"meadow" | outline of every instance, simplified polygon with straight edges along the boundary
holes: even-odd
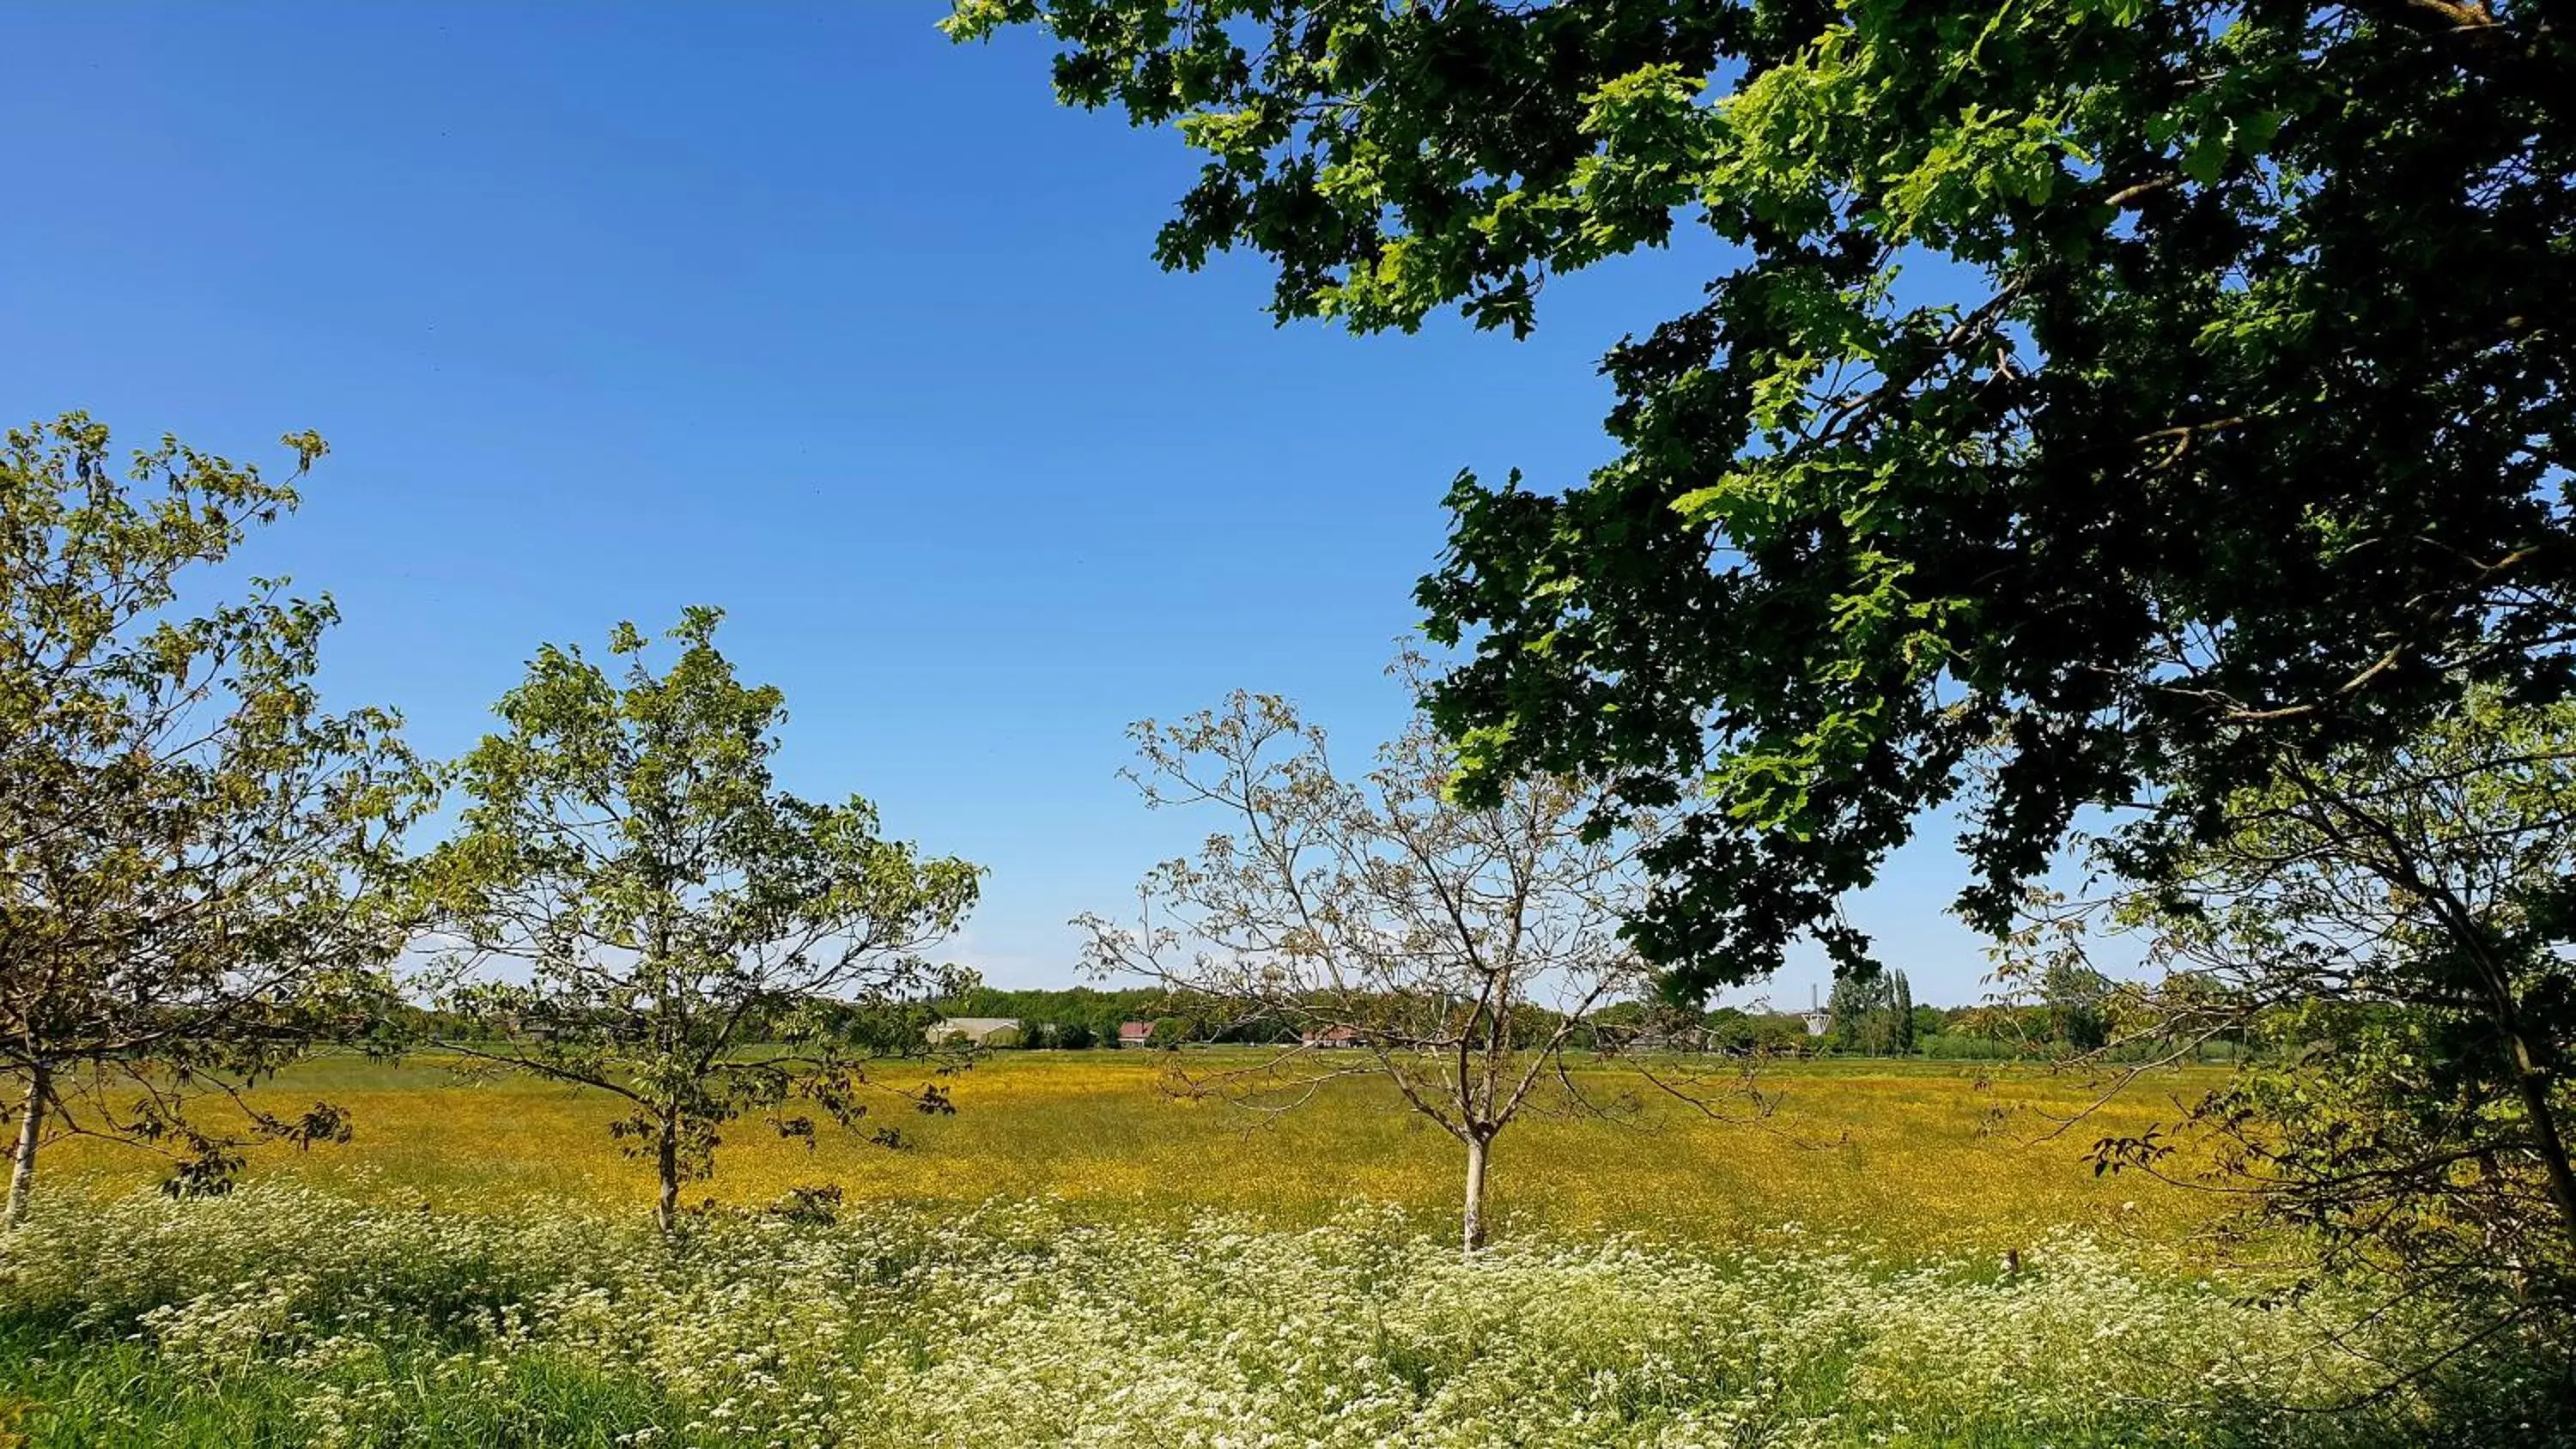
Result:
[[[2099,1136],[2142,1130],[2217,1078],[2212,1071],[2174,1071],[2149,1080],[2061,1132],[2096,1095],[2092,1080],[2028,1066],[1831,1059],[1766,1067],[1754,1082],[1771,1106],[1757,1118],[1722,1066],[1696,1089],[1706,1113],[1626,1070],[1594,1066],[1581,1076],[1609,1115],[1570,1112],[1543,1098],[1499,1143],[1493,1193],[1500,1233],[1626,1231],[1711,1245],[1792,1223],[1879,1245],[1996,1252],[2067,1227],[2178,1243],[2216,1204],[2139,1177],[2096,1178],[2083,1152]],[[874,1110],[910,1143],[893,1151],[827,1127],[808,1148],[749,1118],[728,1127],[715,1180],[691,1188],[692,1202],[762,1207],[797,1187],[829,1185],[849,1199],[965,1207],[995,1200],[1048,1200],[1078,1217],[1174,1221],[1211,1210],[1278,1227],[1312,1227],[1350,1206],[1396,1206],[1430,1223],[1457,1211],[1459,1148],[1372,1078],[1342,1081],[1304,1108],[1274,1114],[1187,1092],[1181,1078],[1244,1062],[1241,1052],[992,1052],[947,1080],[956,1115],[924,1118],[891,1101]],[[651,1175],[610,1139],[614,1100],[514,1076],[459,1072],[451,1061],[331,1058],[294,1067],[253,1098],[283,1112],[326,1099],[350,1110],[353,1141],[330,1147],[253,1149],[246,1181],[291,1183],[373,1202],[493,1211],[566,1206],[640,1214],[650,1205]],[[72,1142],[48,1161],[52,1181],[106,1194],[150,1184],[155,1165],[126,1146]],[[896,1065],[889,1086],[919,1079]]]
[[[352,1109],[354,1140],[305,1152],[259,1151],[229,1198],[166,1200],[139,1164],[101,1145],[59,1154],[35,1220],[0,1243],[0,1443],[15,1449],[170,1446],[634,1446],[1169,1445],[1227,1449],[1351,1446],[2294,1445],[2480,1443],[2535,1431],[2480,1416],[2439,1379],[2386,1393],[2385,1361],[2441,1337],[2439,1321],[2323,1291],[2285,1300],[2201,1251],[2213,1204],[2201,1194],[2093,1174],[2080,1149],[2103,1130],[2139,1127],[2200,1079],[2179,1073],[2052,1137],[2086,1084],[2036,1070],[1880,1062],[1798,1064],[1768,1075],[1777,1106],[1760,1125],[1720,1122],[1654,1092],[1617,1120],[1540,1115],[1513,1128],[1498,1155],[1498,1245],[1469,1263],[1454,1248],[1455,1149],[1362,1081],[1283,1117],[1172,1094],[1166,1072],[1213,1055],[997,1055],[954,1080],[957,1115],[906,1123],[913,1145],[890,1151],[828,1133],[811,1152],[740,1122],[677,1239],[652,1232],[645,1172],[610,1143],[604,1102],[515,1079],[467,1080],[431,1062],[318,1061],[267,1089],[274,1106],[328,1097]],[[2482,1367],[2477,1401],[2512,1405],[2516,1388]],[[837,1208],[791,1192],[836,1187]],[[1615,1072],[1585,1082],[1615,1098]]]

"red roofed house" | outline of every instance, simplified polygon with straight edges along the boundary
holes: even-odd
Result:
[[[1143,1021],[1127,1021],[1120,1024],[1117,1034],[1117,1044],[1121,1047],[1142,1047],[1148,1045],[1152,1032],[1152,1023]]]
[[[1361,1034],[1355,1029],[1345,1024],[1319,1028],[1310,1028],[1300,1033],[1301,1045],[1313,1048],[1356,1048],[1362,1045]]]

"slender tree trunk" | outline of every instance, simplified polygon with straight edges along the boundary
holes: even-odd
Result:
[[[1467,1153],[1462,1228],[1462,1255],[1471,1259],[1486,1246],[1485,1204],[1487,1172],[1490,1138],[1471,1131],[1466,1136]]]
[[[2517,1082],[2524,1103],[2534,1144],[2545,1165],[2552,1197],[2561,1215],[2563,1232],[2576,1244],[2576,1170],[2571,1170],[2569,1153],[2549,1098],[2549,1076],[2535,1065],[2527,1042],[2518,1031],[2507,1031]]]
[[[657,1223],[661,1232],[668,1236],[675,1228],[678,1208],[679,1182],[676,1116],[666,1115],[661,1122],[658,1146],[659,1197],[657,1211]]]
[[[11,1159],[11,1171],[5,1212],[0,1212],[0,1226],[14,1227],[24,1221],[30,1206],[44,1117],[50,1092],[50,1072],[43,1063],[31,1066],[21,1118],[19,1134]]]
[[[680,1031],[677,974],[669,964],[672,929],[667,894],[656,911],[645,965],[658,985],[652,1026],[661,1063],[666,1068],[678,1050]],[[676,1101],[665,1101],[659,1125],[657,1164],[659,1191],[656,1218],[659,1231],[667,1238],[676,1228],[678,1204],[678,1122]],[[668,871],[657,862],[654,872],[658,889],[667,892]]]

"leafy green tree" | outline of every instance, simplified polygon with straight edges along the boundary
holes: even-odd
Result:
[[[1771,1013],[1754,1018],[1752,1025],[1753,1048],[1759,1053],[1775,1056],[1806,1056],[1814,1049],[1815,1041],[1808,1031],[1804,1019],[1794,1014]]]
[[[1836,981],[1827,1001],[1828,1026],[1826,1035],[1828,1043],[1839,1051],[1862,1051],[1873,1032],[1874,1019],[1883,1014],[1887,1003],[1888,983],[1883,975],[1872,974],[1839,977]]]
[[[285,482],[168,440],[132,456],[120,478],[105,426],[79,413],[9,432],[0,459],[0,1074],[15,1081],[3,1118],[16,1127],[6,1220],[26,1212],[43,1143],[67,1133],[111,1137],[168,1152],[183,1187],[218,1188],[253,1137],[307,1141],[346,1135],[344,1117],[328,1105],[285,1119],[242,1105],[236,1092],[325,1036],[361,1029],[405,934],[402,920],[373,889],[398,860],[399,835],[435,795],[431,775],[400,741],[398,718],[380,709],[326,712],[312,681],[334,605],[289,596],[284,579],[253,579],[230,601],[202,605],[196,580],[227,560],[251,532],[297,507],[296,483],[325,449],[312,433],[285,437],[298,466]],[[218,1126],[187,1108],[208,1092],[234,1097],[241,1126]]]
[[[2547,1324],[2563,1368],[2576,1319],[2576,1185],[2567,1126],[2576,1112],[2576,741],[2576,705],[2515,706],[2485,690],[2404,748],[2345,752],[2230,799],[2231,832],[2184,856],[2168,878],[2043,910],[2017,940],[2006,970],[2022,980],[2098,982],[2081,960],[2106,928],[2143,936],[2163,981],[2100,996],[2104,1056],[2137,1059],[2132,1071],[2192,1057],[2206,1040],[2250,1039],[2263,1053],[2193,1112],[2182,1136],[2201,1139],[2226,1188],[2271,1220],[2318,1233],[2337,1269],[2401,1273],[2408,1292],[2439,1292],[2502,1308],[2503,1325]],[[2167,1171],[2179,1161],[2174,1138],[2152,1133],[2098,1143],[2103,1168]]]
[[[1704,1012],[1701,1022],[1710,1046],[1716,1050],[1732,1053],[1748,1053],[1755,1047],[1755,1023],[1752,1015],[1739,1007],[1719,1006]]]
[[[1634,1040],[1646,1027],[1651,1014],[1650,1002],[1640,999],[1608,1001],[1590,1013],[1586,1029],[1579,1034],[1578,1044],[1584,1049],[1605,1053],[1615,1053]]]
[[[1864,969],[1870,946],[1834,910],[1934,806],[1967,808],[1968,918],[1999,932],[2083,807],[2157,801],[2164,853],[2224,830],[2222,802],[2287,758],[2393,745],[2480,679],[2541,691],[2566,687],[2576,562],[2568,494],[2576,268],[2576,27],[2544,0],[2046,0],[1823,5],[1784,0],[1453,0],[956,0],[953,35],[1033,22],[1062,42],[1053,82],[1065,100],[1176,127],[1206,163],[1155,247],[1177,269],[1244,246],[1276,264],[1276,315],[1406,331],[1453,305],[1476,327],[1529,331],[1546,278],[1698,234],[1712,273],[1606,352],[1613,456],[1587,479],[1455,483],[1451,549],[1419,592],[1437,639],[1475,652],[1432,696],[1478,799],[1527,771],[1605,773],[1642,805],[1695,804],[1657,858],[1669,882],[1634,937],[1685,988],[1762,975],[1807,931],[1846,969]]]
[[[2054,964],[2042,973],[2038,985],[2045,1044],[2062,1052],[2087,1053],[2101,1049],[2109,1039],[2111,1006],[2116,990],[2109,977],[2087,967],[2070,962]]]
[[[504,725],[464,758],[462,826],[424,865],[421,877],[463,964],[507,967],[455,990],[448,1004],[501,1032],[447,1040],[449,1049],[543,1078],[612,1093],[628,1108],[611,1132],[656,1167],[660,1226],[673,1227],[682,1180],[711,1176],[722,1127],[748,1112],[762,1112],[783,1136],[813,1141],[816,1112],[848,1128],[868,1111],[861,1092],[874,1085],[928,1114],[952,1110],[939,1085],[900,1090],[869,1081],[869,1060],[921,1051],[935,996],[967,984],[919,954],[958,926],[979,895],[980,869],[956,858],[923,859],[911,844],[883,839],[870,802],[812,803],[777,790],[772,774],[784,701],[776,687],[743,685],[714,643],[719,611],[696,607],[669,634],[677,656],[656,673],[640,631],[620,623],[608,651],[625,666],[616,680],[577,649],[546,645],[496,709]]]
[[[1909,1055],[1913,1048],[1913,1012],[1909,984],[1901,971],[1839,977],[1829,1000],[1828,1042],[1837,1049],[1872,1055]]]

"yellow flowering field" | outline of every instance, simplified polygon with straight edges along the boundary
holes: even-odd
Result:
[[[705,1192],[721,1203],[789,1209],[690,1214],[664,1239],[648,1215],[648,1172],[615,1151],[609,1102],[510,1078],[466,1079],[431,1062],[317,1061],[267,1090],[279,1109],[335,1099],[353,1111],[358,1135],[338,1148],[260,1151],[231,1197],[172,1201],[146,1189],[152,1166],[95,1144],[60,1155],[27,1224],[0,1239],[0,1443],[59,1449],[276,1444],[329,1449],[1011,1449],[1042,1444],[1260,1449],[1540,1449],[2140,1449],[2144,1446],[2411,1449],[2441,1425],[2463,1446],[2528,1438],[2535,1372],[2507,1353],[2422,1382],[2389,1380],[2393,1357],[2464,1348],[2432,1305],[2389,1304],[2332,1282],[2284,1295],[2277,1273],[2203,1257],[2206,1195],[2091,1173],[2083,1148],[2106,1131],[2136,1131],[2211,1080],[2188,1072],[2150,1081],[2068,1132],[2049,1130],[2090,1098],[2084,1082],[2035,1070],[1886,1062],[1807,1064],[1769,1074],[1778,1107],[1762,1124],[1714,1121],[1620,1070],[1588,1068],[1587,1094],[1638,1103],[1617,1119],[1535,1115],[1501,1139],[1495,1247],[1463,1261],[1455,1240],[1458,1152],[1372,1082],[1349,1080],[1305,1109],[1272,1118],[1170,1091],[1166,1072],[1225,1056],[1001,1053],[954,1080],[956,1116],[907,1122],[914,1144],[897,1152],[829,1133],[812,1153],[739,1123]],[[793,1186],[836,1185],[845,1204],[778,1203]]]
[[[1539,1230],[1630,1230],[1715,1244],[1786,1224],[1922,1250],[2001,1250],[2067,1227],[2176,1241],[2214,1209],[2207,1197],[2130,1176],[2096,1179],[2084,1150],[2098,1137],[2169,1119],[2214,1077],[2181,1071],[2145,1081],[2070,1130],[2050,1132],[2093,1096],[2091,1083],[2026,1066],[1875,1061],[1774,1066],[1760,1080],[1777,1105],[1761,1123],[1714,1120],[1627,1072],[1595,1068],[1586,1089],[1632,1108],[1609,1119],[1537,1110],[1513,1126],[1496,1147],[1494,1197],[1500,1235]],[[1170,1069],[1214,1065],[1215,1053],[994,1053],[951,1081],[957,1115],[926,1119],[888,1102],[912,1146],[892,1151],[826,1128],[811,1151],[747,1118],[728,1129],[715,1178],[690,1193],[728,1204],[768,1204],[796,1185],[835,1184],[848,1199],[970,1204],[999,1199],[1052,1199],[1079,1216],[1181,1219],[1208,1209],[1291,1227],[1323,1222],[1352,1205],[1396,1206],[1431,1223],[1455,1212],[1460,1157],[1453,1143],[1371,1081],[1342,1082],[1303,1109],[1274,1115],[1174,1092]],[[329,1099],[351,1109],[356,1137],[343,1147],[255,1150],[248,1179],[382,1201],[515,1208],[534,1202],[645,1211],[651,1175],[610,1140],[611,1099],[510,1077],[470,1077],[434,1062],[337,1059],[301,1066],[260,1094],[277,1108]],[[111,1189],[148,1180],[155,1166],[124,1148],[67,1142],[47,1163],[53,1180]]]

